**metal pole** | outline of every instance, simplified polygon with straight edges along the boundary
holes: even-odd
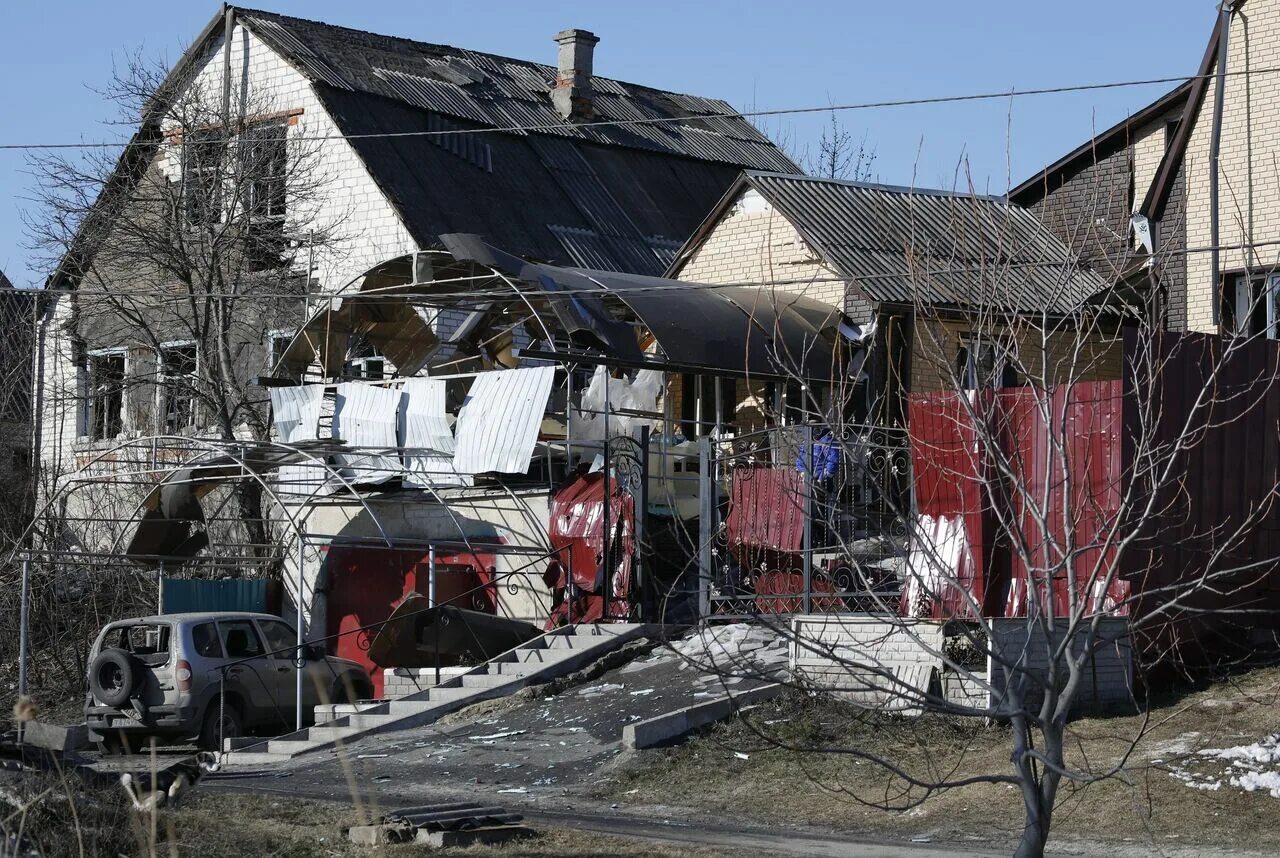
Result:
[[[1217,53],[1217,69],[1213,118],[1211,130],[1209,184],[1210,206],[1210,233],[1212,282],[1211,289],[1212,323],[1217,327],[1221,317],[1221,294],[1222,288],[1219,249],[1220,238],[1219,201],[1220,144],[1224,108],[1226,73],[1228,60],[1229,36],[1233,7],[1231,2],[1223,2],[1220,9],[1219,38]],[[1237,329],[1241,331],[1240,320],[1236,320]]]
[[[29,606],[30,598],[30,557],[28,553],[23,559],[22,568],[20,605],[19,656],[19,672],[18,691],[20,696],[26,696],[28,691]]]
[[[164,612],[164,561],[160,560],[158,565],[157,588],[157,614],[161,616]]]
[[[296,604],[296,640],[295,665],[296,669],[295,686],[295,726],[297,730],[302,730],[303,714],[303,678],[305,663],[303,650],[304,642],[303,624],[304,618],[304,558],[305,536],[303,531],[299,530],[297,547]]]
[[[645,527],[647,517],[649,490],[649,472],[651,427],[645,424],[641,429],[641,478],[634,515],[634,537],[636,548],[634,560],[634,577],[635,587],[639,591],[640,621],[649,621],[651,612],[648,593],[644,577]]]
[[[437,607],[437,569],[436,548],[434,544],[428,546],[428,609],[433,609]],[[435,685],[439,685],[441,672],[439,638],[441,624],[443,620],[443,612],[437,611],[433,621],[435,632],[434,660],[435,674]]]
[[[700,463],[699,476],[699,561],[698,568],[699,616],[704,618],[710,615],[710,592],[713,562],[712,542],[715,526],[713,518],[718,507],[717,498],[712,494],[715,490],[715,483],[712,477],[712,447],[709,436],[698,438]]]
[[[602,565],[603,571],[601,587],[603,600],[600,621],[607,620],[612,591],[611,584],[612,566],[610,562],[610,507],[611,497],[609,437],[611,416],[609,390],[611,378],[606,370],[604,412],[605,410],[605,425],[603,439],[602,527],[603,531],[602,556]]]
[[[812,545],[812,523],[814,475],[816,464],[816,453],[814,449],[813,425],[805,425],[802,431],[802,456],[807,466],[801,476],[804,489],[802,570],[803,574],[803,612],[807,614],[811,612],[811,591],[813,566]]]
[[[572,457],[573,409],[573,383],[574,367],[570,364],[566,369],[566,403],[565,408],[566,430],[565,452],[566,456],[566,478],[571,477],[574,472]]]

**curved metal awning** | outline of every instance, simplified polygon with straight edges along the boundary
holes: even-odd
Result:
[[[486,356],[492,365],[506,365],[496,352],[511,348],[514,328],[523,325],[531,340],[544,343],[543,352],[556,350],[555,341],[625,362],[717,375],[830,380],[845,378],[851,356],[864,347],[841,336],[840,324],[849,322],[838,308],[807,297],[766,287],[716,286],[636,275],[553,266],[519,259],[467,233],[440,236],[447,252],[431,251],[394,258],[371,270],[309,320],[285,353],[279,368],[296,373],[318,363],[328,377],[336,377],[356,336],[381,350],[405,376],[437,366],[437,357],[460,370],[458,354]],[[454,313],[448,333],[438,334],[432,314]]]

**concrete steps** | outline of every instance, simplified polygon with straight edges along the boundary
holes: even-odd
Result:
[[[439,684],[397,699],[351,705],[316,706],[316,726],[224,754],[225,766],[259,766],[275,764],[303,754],[333,748],[336,743],[350,741],[370,733],[412,728],[429,724],[449,713],[480,701],[508,695],[527,685],[569,674],[628,642],[653,632],[655,627],[643,624],[607,624],[557,629]]]

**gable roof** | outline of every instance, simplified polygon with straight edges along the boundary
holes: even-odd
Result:
[[[999,306],[1009,310],[1071,312],[1107,288],[1102,278],[1080,266],[1066,247],[1028,210],[997,197],[832,180],[749,170],[737,181],[677,256],[667,275],[673,277],[745,191],[753,188],[774,206],[837,274],[844,277],[869,299],[886,303],[926,303],[953,307]]]
[[[534,133],[596,143],[655,151],[735,166],[795,172],[798,167],[747,120],[731,115],[737,111],[723,100],[676,93],[593,75],[595,120],[585,123],[567,123],[553,108],[548,94],[557,72],[552,66],[444,45],[419,42],[246,8],[235,8],[235,17],[314,81],[342,91],[378,96],[484,127],[499,129],[538,128]]]
[[[0,271],[0,289],[12,289],[14,288],[12,283],[2,271]]]
[[[473,232],[522,256],[553,263],[646,274],[660,274],[676,249],[744,166],[799,172],[799,167],[744,118],[715,115],[735,112],[728,103],[593,76],[598,122],[627,122],[622,125],[565,122],[553,108],[548,93],[556,71],[549,65],[378,34],[246,8],[225,10],[303,74],[420,247],[440,247],[439,234]],[[164,137],[158,132],[164,105],[156,99],[123,156],[89,223],[109,220],[113,200],[136,181]],[[182,86],[198,63],[222,43],[225,11],[218,12],[167,77],[162,91]],[[62,262],[54,280],[73,280],[101,230],[89,230]]]

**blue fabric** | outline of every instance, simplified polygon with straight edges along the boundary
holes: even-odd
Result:
[[[812,444],[810,450],[802,447],[797,457],[796,464],[796,470],[809,473],[811,469],[806,459],[812,463],[812,475],[815,480],[826,480],[834,477],[838,469],[840,460],[840,450],[829,431],[824,431]]]

